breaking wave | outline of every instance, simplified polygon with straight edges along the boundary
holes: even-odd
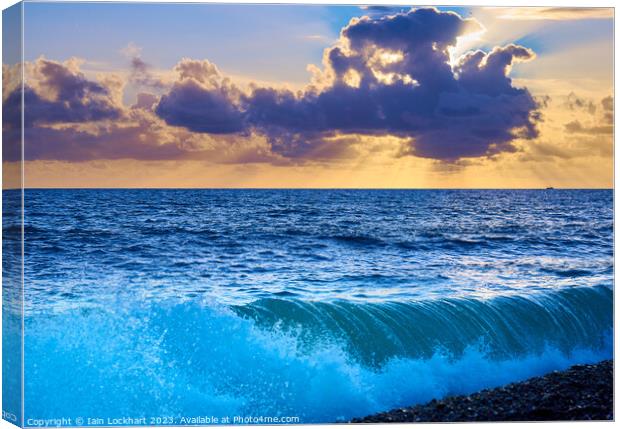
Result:
[[[528,296],[499,296],[487,299],[459,298],[397,302],[314,301],[287,299],[262,299],[244,305],[224,306],[196,300],[176,301],[149,301],[129,295],[93,307],[76,306],[26,316],[26,415],[35,418],[54,418],[60,416],[136,417],[213,415],[218,416],[298,416],[301,423],[338,421],[453,394],[467,393],[531,377],[578,363],[595,362],[612,356],[613,291],[605,286],[535,292]]]

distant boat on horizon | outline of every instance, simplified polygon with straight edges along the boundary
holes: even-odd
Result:
[[[548,190],[554,190],[555,188],[551,186],[550,186],[544,189]]]

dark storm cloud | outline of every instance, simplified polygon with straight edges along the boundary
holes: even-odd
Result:
[[[243,130],[242,116],[238,109],[224,93],[218,90],[206,90],[192,81],[175,84],[171,91],[162,97],[156,108],[156,113],[170,125],[184,127],[191,131],[214,134],[226,134],[239,132]]]
[[[87,79],[78,69],[78,62],[59,63],[40,59],[25,65],[30,85],[25,87],[23,96],[26,108],[25,122],[23,131],[25,160],[56,160],[72,162],[124,159],[149,160],[165,160],[213,158],[218,155],[213,148],[203,147],[199,137],[206,137],[181,129],[172,129],[153,113],[154,107],[162,102],[161,98],[151,93],[138,93],[136,103],[130,108],[123,107],[118,100],[123,83],[115,76],[106,76],[101,82]],[[19,161],[22,155],[21,102],[22,94],[17,88],[7,96],[3,104],[3,160],[8,161]],[[208,84],[203,67],[194,67],[190,64],[181,65],[185,73]],[[191,89],[192,80],[186,84],[177,84],[166,97],[182,96],[183,90]],[[220,92],[214,91],[211,101],[232,95],[220,93],[228,87],[224,78],[220,83]],[[242,153],[247,159],[251,159],[253,155],[251,146]],[[209,103],[204,101],[199,106],[204,112]],[[222,112],[213,112],[214,117],[222,117]],[[226,130],[231,133],[238,131],[238,127]],[[200,77],[195,74],[200,70],[204,71]]]
[[[120,115],[120,110],[107,100],[103,99],[89,98],[68,100],[60,98],[56,100],[52,101],[47,100],[38,95],[33,89],[26,86],[24,89],[24,102],[26,107],[24,117],[24,126],[28,127],[38,124],[46,124],[67,122],[72,123],[95,121],[106,119],[117,119]],[[11,110],[16,103],[15,98],[19,96],[18,93],[12,93],[6,101],[7,109]]]
[[[325,56],[325,73],[331,76],[331,84],[319,89],[311,89],[302,93],[259,87],[235,101],[222,86],[212,85],[208,90],[195,79],[182,79],[160,102],[156,111],[170,125],[181,126],[193,131],[212,133],[231,133],[246,129],[266,136],[275,152],[291,158],[310,157],[328,138],[338,134],[359,134],[375,136],[393,135],[408,139],[411,144],[409,153],[424,157],[453,161],[465,157],[475,157],[513,150],[512,141],[517,138],[533,138],[537,136],[538,105],[527,89],[514,87],[509,76],[511,66],[516,62],[532,59],[535,55],[530,49],[514,45],[496,48],[488,53],[477,51],[464,55],[453,68],[450,64],[450,48],[456,45],[457,37],[483,29],[475,20],[461,18],[458,14],[430,9],[418,9],[392,16],[352,20],[341,32],[341,43],[327,50]]]
[[[184,127],[191,131],[203,133],[218,134],[240,133],[244,130],[243,116],[234,100],[239,97],[239,90],[227,80],[221,77],[216,67],[207,61],[197,61],[184,59],[176,66],[176,70],[179,74],[180,78],[168,93],[162,96],[154,111],[170,125]]]
[[[127,111],[114,102],[111,89],[101,83],[87,79],[83,74],[67,65],[39,58],[32,66],[32,84],[24,87],[24,160],[49,160],[82,161],[96,159],[115,159],[128,158],[148,160],[157,159],[175,159],[185,154],[178,144],[159,143],[153,125],[132,117]],[[16,89],[3,101],[3,156],[5,161],[16,161],[21,159],[21,89]],[[149,95],[142,95],[138,101],[144,105],[148,105]],[[98,121],[106,120],[108,124],[96,125]],[[158,100],[151,97],[152,105]],[[131,122],[123,124],[124,119]]]
[[[30,127],[41,124],[68,123],[86,122],[118,118],[121,113],[120,109],[112,102],[109,90],[101,84],[89,80],[81,73],[73,71],[63,64],[39,58],[36,63],[36,72],[38,76],[38,91],[27,84],[24,88],[24,102],[26,107],[24,115],[24,127]],[[21,98],[21,89],[16,89],[3,101],[3,111],[8,113],[3,125],[13,128],[21,126],[20,108]],[[46,92],[47,98],[40,94]]]
[[[471,51],[456,61],[449,55],[459,36],[483,30],[477,21],[434,9],[419,9],[397,14],[354,19],[342,29],[339,43],[325,51],[323,69],[317,75],[316,83],[298,92],[255,85],[246,91],[220,73],[215,65],[205,60],[182,59],[175,68],[178,78],[172,85],[163,85],[138,54],[130,55],[131,64],[130,83],[150,87],[158,94],[167,87],[162,96],[140,91],[135,105],[128,109],[119,104],[120,85],[89,80],[73,66],[43,59],[35,61],[33,85],[25,88],[28,159],[59,159],[71,161],[126,158],[143,159],[174,159],[195,155],[197,149],[185,147],[189,135],[211,134],[220,138],[255,135],[265,137],[273,154],[293,160],[337,158],[352,153],[349,149],[357,140],[357,136],[399,136],[405,148],[398,153],[455,162],[463,158],[486,156],[514,150],[513,141],[518,138],[530,139],[537,136],[536,122],[540,119],[539,106],[527,89],[514,86],[509,76],[513,63],[533,59],[534,52],[515,44],[495,48],[489,52]],[[18,105],[22,95],[15,91],[4,100],[6,134],[20,125]],[[106,121],[107,125],[96,125],[97,121]],[[136,121],[135,115],[149,120]]]

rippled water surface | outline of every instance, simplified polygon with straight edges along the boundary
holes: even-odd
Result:
[[[612,191],[485,191],[241,190],[31,190],[27,191],[26,236],[27,275],[30,280],[27,303],[49,305],[73,300],[98,301],[104,295],[127,293],[156,298],[187,298],[206,297],[231,304],[263,298],[294,297],[306,300],[390,300],[464,296],[485,297],[543,289],[611,284],[613,267],[612,248]]]
[[[470,191],[326,190],[27,190],[25,194],[26,368],[26,415],[39,418],[75,415],[104,417],[219,414],[299,416],[301,422],[333,422],[456,393],[465,393],[521,379],[577,363],[595,361],[612,356],[613,282],[613,192],[604,190]]]

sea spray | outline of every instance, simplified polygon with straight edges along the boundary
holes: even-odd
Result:
[[[39,418],[70,415],[93,416],[105,418],[170,416],[174,419],[207,413],[217,416],[297,416],[301,422],[337,421],[452,394],[467,393],[567,367],[575,363],[594,362],[612,356],[612,291],[605,287],[546,292],[528,300],[500,297],[487,300],[456,300],[382,304],[381,331],[373,330],[373,337],[348,336],[347,322],[362,329],[373,320],[352,316],[356,311],[349,307],[339,316],[330,312],[331,322],[314,317],[295,321],[287,305],[316,307],[317,303],[289,301],[269,308],[281,310],[276,325],[270,323],[271,318],[254,312],[188,300],[183,302],[135,302],[124,296],[124,301],[86,308],[72,308],[29,316],[26,326],[26,354],[28,415]],[[313,323],[322,326],[321,336],[307,334]],[[430,326],[444,320],[437,330],[416,330],[416,325]],[[414,336],[406,336],[405,322],[410,324]],[[374,313],[367,308],[359,311],[366,315]],[[254,309],[262,303],[254,303],[245,306]],[[398,350],[389,346],[396,343],[402,346]],[[539,330],[521,330],[537,325]],[[503,325],[513,326],[513,331],[504,329]],[[454,310],[459,303],[464,311]],[[417,307],[428,310],[412,312]],[[465,311],[475,305],[476,311]]]

